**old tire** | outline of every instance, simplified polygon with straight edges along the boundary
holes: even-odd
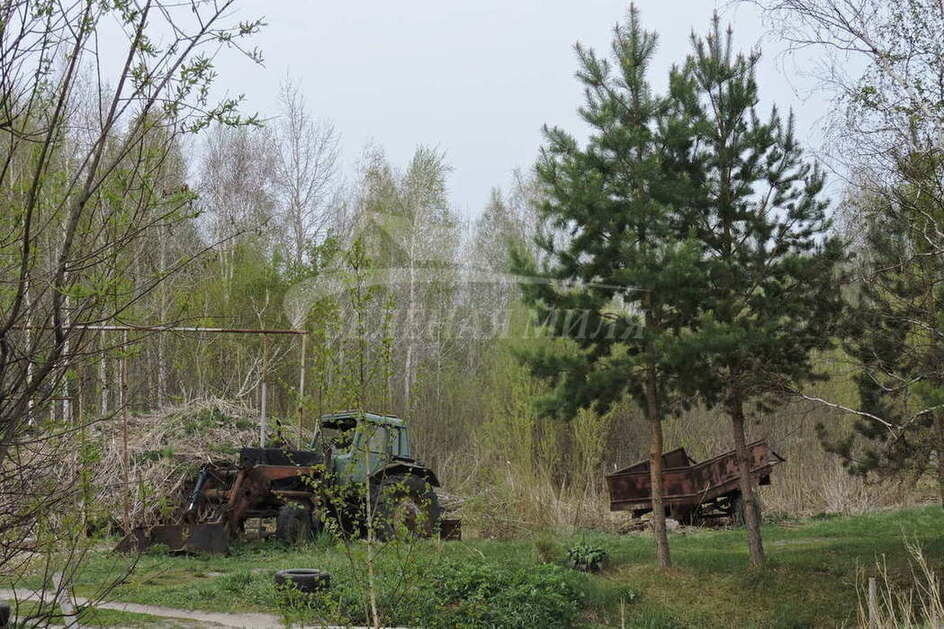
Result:
[[[387,539],[403,532],[420,537],[431,537],[438,528],[442,511],[438,498],[431,485],[423,478],[415,475],[394,475],[383,478],[379,485],[375,502],[374,527],[380,537]]]
[[[330,586],[330,575],[323,571],[312,569],[289,569],[276,572],[274,579],[277,585],[282,586],[291,586],[302,592],[310,593],[325,590]]]
[[[314,537],[316,530],[311,514],[307,509],[294,505],[283,505],[279,510],[276,522],[276,538],[289,544],[299,544],[310,540]]]

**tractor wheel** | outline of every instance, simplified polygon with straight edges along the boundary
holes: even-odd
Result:
[[[312,539],[317,531],[311,514],[308,509],[294,505],[283,505],[279,510],[276,522],[276,538],[290,544],[296,544],[303,543]]]
[[[395,475],[384,478],[379,485],[375,501],[374,526],[380,537],[387,539],[404,532],[420,537],[428,537],[433,535],[439,524],[442,511],[437,496],[428,482],[419,476],[411,475]]]

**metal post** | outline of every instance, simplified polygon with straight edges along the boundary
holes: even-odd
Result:
[[[306,357],[307,335],[303,335],[301,343],[299,381],[298,404],[298,423],[297,448],[301,450],[302,444],[303,411],[305,387],[305,367]]]
[[[127,359],[126,355],[128,343],[128,333],[126,329],[123,334],[123,340],[122,355],[120,365],[120,385],[122,409],[122,436],[123,444],[122,451],[123,483],[124,487],[123,496],[123,516],[125,533],[130,533],[130,490],[129,467],[128,420],[128,408],[129,404],[128,391]]]
[[[260,447],[263,448],[266,446],[267,432],[267,384],[262,381],[261,388],[260,431]]]

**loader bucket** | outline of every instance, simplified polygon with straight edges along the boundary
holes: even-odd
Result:
[[[120,541],[115,550],[119,552],[141,552],[156,545],[165,545],[172,554],[221,554],[227,552],[229,544],[229,534],[223,522],[201,524],[161,525],[148,528],[137,528]]]

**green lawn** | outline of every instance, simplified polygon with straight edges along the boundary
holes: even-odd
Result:
[[[377,563],[379,605],[388,623],[430,626],[620,626],[621,617],[631,627],[791,627],[852,625],[855,619],[857,579],[876,572],[876,562],[883,558],[893,579],[908,585],[911,573],[904,540],[916,540],[936,570],[944,560],[943,512],[937,506],[902,511],[774,524],[763,527],[770,565],[761,571],[749,571],[742,530],[700,530],[671,536],[675,567],[666,573],[654,567],[651,540],[643,536],[619,536],[588,532],[571,536],[543,535],[535,540],[440,542],[385,546]],[[257,611],[275,613],[294,621],[322,619],[340,623],[364,621],[364,547],[357,542],[350,556],[343,545],[324,538],[304,548],[291,549],[260,542],[242,545],[227,557],[173,557],[156,554],[141,555],[132,576],[113,593],[117,600],[216,611]],[[308,597],[276,590],[271,578],[274,570],[292,567],[318,567],[332,572],[335,585],[326,596]],[[93,554],[77,582],[78,593],[88,595],[127,565],[127,559],[104,551]],[[604,548],[610,557],[602,574],[587,576],[564,567],[565,550],[579,540]]]

